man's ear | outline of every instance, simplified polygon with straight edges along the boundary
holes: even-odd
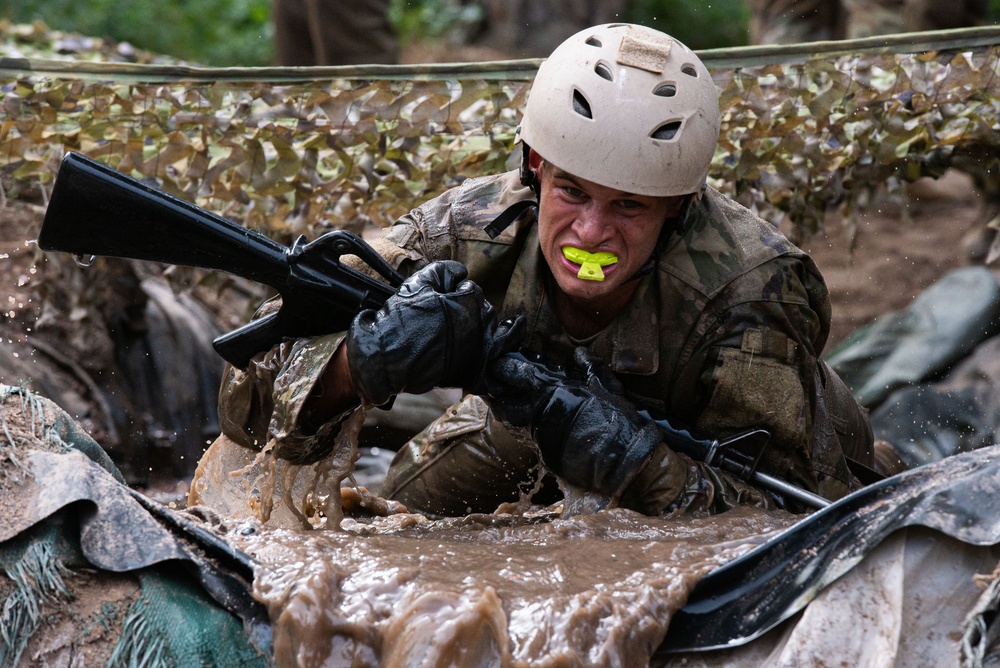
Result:
[[[529,147],[528,164],[531,170],[537,172],[543,160],[542,156],[536,151],[532,148]]]

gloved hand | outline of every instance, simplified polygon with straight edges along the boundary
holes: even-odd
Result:
[[[779,507],[777,498],[703,462],[693,460],[682,453],[672,451],[662,442],[654,452],[650,465],[645,467],[629,485],[619,501],[619,506],[652,516],[666,515],[678,511],[697,514],[714,514],[726,511],[738,506],[752,506],[765,509]]]
[[[576,366],[567,373],[548,368],[519,354],[503,356],[494,360],[487,375],[486,388],[494,414],[509,425],[529,428],[547,467],[571,484],[617,498],[639,472],[660,441],[659,429],[655,423],[640,416],[635,406],[625,398],[622,386],[605,364],[578,347],[575,356]]]
[[[364,310],[356,316],[348,332],[347,357],[355,388],[365,403],[372,405],[383,405],[400,392],[422,393],[437,387],[458,387],[473,389],[480,385],[487,365],[494,357],[518,346],[523,336],[523,321],[519,319],[498,324],[494,309],[485,298],[480,287],[467,279],[467,270],[460,262],[440,261],[429,264],[405,280],[396,294],[389,298],[379,310]]]

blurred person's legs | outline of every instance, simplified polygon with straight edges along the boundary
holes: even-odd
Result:
[[[396,36],[388,18],[389,0],[274,0],[273,15],[275,30],[277,64],[289,66],[343,65],[398,62],[398,46]]]
[[[484,33],[476,39],[476,43],[505,51],[517,58],[546,57],[564,40],[575,33],[591,26],[620,21],[627,4],[625,0],[517,0],[480,0],[484,13]]]
[[[841,0],[847,13],[847,38],[859,38],[887,34],[949,29],[981,25],[986,21],[990,0],[959,0],[955,2],[945,3],[938,0]]]
[[[788,44],[821,40],[842,39],[845,33],[845,14],[839,2],[832,0],[748,0],[748,5],[751,11],[750,28],[750,40],[752,44]]]

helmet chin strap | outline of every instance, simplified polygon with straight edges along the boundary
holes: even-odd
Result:
[[[524,211],[532,207],[537,208],[540,200],[540,183],[536,171],[531,168],[529,162],[529,155],[530,149],[527,145],[522,143],[522,157],[519,169],[520,182],[525,186],[530,186],[535,195],[535,199],[518,201],[508,207],[482,229],[492,240],[498,236],[522,215]]]
[[[535,194],[536,200],[540,200],[541,186],[537,173],[530,165],[530,146],[522,142],[522,152],[519,170],[520,181],[522,185],[526,186],[531,188]]]

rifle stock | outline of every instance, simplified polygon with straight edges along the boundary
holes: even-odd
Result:
[[[244,369],[253,355],[268,349],[286,337],[310,336],[344,330],[360,310],[380,307],[403,279],[361,238],[345,230],[332,231],[307,244],[302,237],[290,248],[190,203],[157,190],[100,163],[76,153],[70,153],[62,160],[37,243],[45,251],[61,251],[80,256],[109,256],[218,270],[271,286],[283,297],[280,311],[251,322],[214,340],[214,348],[225,360]],[[391,284],[385,284],[339,262],[341,255],[358,255]]]

